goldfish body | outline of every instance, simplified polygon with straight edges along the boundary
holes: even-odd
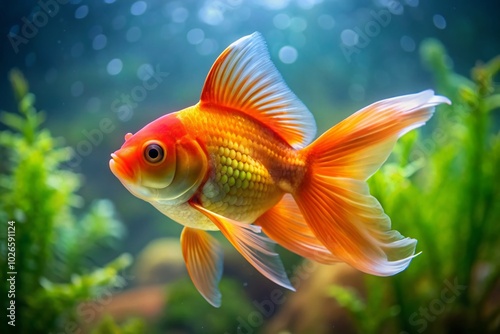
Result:
[[[343,261],[367,273],[383,276],[392,275],[405,269],[415,254],[416,240],[403,237],[391,228],[390,220],[376,199],[370,195],[366,181],[388,157],[398,137],[410,130],[422,125],[433,115],[435,105],[450,101],[429,91],[384,100],[366,107],[333,127],[313,142],[316,131],[315,119],[305,106],[289,89],[272,63],[261,35],[256,32],[231,44],[218,58],[209,72],[198,104],[175,113],[168,114],[150,123],[133,135],[127,133],[123,146],[113,154],[110,163],[111,170],[132,194],[150,203],[165,215],[185,226],[181,236],[182,251],[188,271],[195,285],[208,302],[217,307],[222,302],[218,286],[222,271],[222,253],[218,241],[206,231],[220,231],[243,256],[261,273],[276,283],[293,290],[278,255],[273,250],[274,241],[302,256],[326,264]]]

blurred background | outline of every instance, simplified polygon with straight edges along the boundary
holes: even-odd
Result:
[[[2,114],[0,129],[1,262],[2,310],[8,306],[7,263],[7,222],[15,219],[17,256],[16,328],[2,320],[2,333],[439,333],[499,332],[500,325],[500,250],[498,246],[500,211],[500,152],[497,73],[500,68],[499,8],[496,2],[405,0],[271,0],[141,1],[95,0],[43,0],[35,1],[0,2],[0,109],[10,112]],[[369,277],[341,264],[328,267],[305,262],[279,247],[279,251],[298,292],[287,292],[267,281],[226,243],[224,276],[221,285],[224,306],[214,310],[196,291],[185,271],[178,241],[182,227],[131,195],[108,170],[109,155],[121,146],[125,133],[134,132],[160,116],[197,103],[209,67],[224,48],[237,39],[256,30],[264,34],[272,59],[290,87],[315,115],[319,134],[360,108],[378,100],[431,88],[453,100],[453,107],[439,107],[436,117],[423,128],[403,137],[388,162],[371,180],[371,189],[402,234],[419,239],[417,250],[423,252],[406,271],[392,278]]]

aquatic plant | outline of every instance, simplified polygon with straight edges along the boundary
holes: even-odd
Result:
[[[497,244],[500,234],[500,137],[494,113],[500,108],[500,92],[493,82],[500,69],[500,57],[474,67],[470,80],[451,71],[450,59],[441,43],[435,40],[427,40],[421,44],[420,53],[424,64],[434,75],[439,93],[453,100],[453,106],[440,107],[436,113],[432,132],[424,135],[414,130],[400,139],[390,160],[370,180],[372,194],[378,198],[398,229],[419,240],[417,248],[422,254],[416,257],[405,272],[390,278],[365,277],[367,295],[364,299],[352,291],[339,286],[330,287],[329,293],[353,315],[353,319],[360,333],[398,332],[417,333],[467,333],[474,332],[489,333],[498,332],[500,325],[500,303],[491,294],[500,281],[500,251]]]
[[[90,268],[88,257],[94,246],[112,245],[124,234],[124,228],[116,218],[112,203],[107,200],[97,200],[78,220],[73,213],[74,208],[82,208],[83,200],[75,193],[82,184],[80,176],[69,170],[62,169],[60,165],[69,159],[71,152],[46,129],[40,128],[45,116],[34,108],[35,96],[29,92],[27,82],[19,71],[14,70],[9,74],[18,107],[19,113],[2,112],[0,120],[11,129],[0,132],[0,148],[2,155],[0,163],[0,287],[2,310],[14,315],[10,318],[2,317],[0,332],[33,333],[76,333],[81,325],[77,307],[81,302],[97,300],[102,292],[126,284],[120,273],[132,261],[126,253],[102,268]],[[15,310],[6,310],[14,300]],[[14,233],[7,232],[9,226],[15,226]],[[12,278],[15,283],[11,285],[7,278]],[[8,298],[8,291],[16,294]],[[7,253],[11,256],[7,264]],[[10,325],[6,319],[13,320]]]

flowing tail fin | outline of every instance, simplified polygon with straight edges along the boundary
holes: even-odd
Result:
[[[302,151],[309,164],[308,170],[303,182],[293,195],[307,223],[315,235],[333,255],[364,272],[381,276],[389,276],[404,270],[415,255],[416,240],[404,237],[398,232],[391,229],[390,219],[384,212],[378,201],[370,195],[366,179],[370,177],[388,157],[397,139],[406,132],[422,125],[431,118],[436,105],[450,102],[447,98],[434,95],[433,91],[429,90],[417,94],[402,96],[377,102],[355,113],[329,130]]]

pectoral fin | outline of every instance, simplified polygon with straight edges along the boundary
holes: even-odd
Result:
[[[181,242],[183,255],[188,272],[194,284],[203,297],[213,306],[218,307],[221,305],[221,294],[218,288],[218,284],[221,278],[223,267],[223,253],[218,241],[205,231],[189,227],[185,227],[182,232],[181,237]]]
[[[262,227],[241,223],[236,221],[222,216],[208,210],[196,203],[189,203],[194,207],[210,219],[220,230],[223,234],[248,262],[249,262],[261,273],[266,277],[277,284],[293,291],[295,291],[288,278],[278,254],[273,251],[273,247],[274,243],[269,239],[260,233]]]

